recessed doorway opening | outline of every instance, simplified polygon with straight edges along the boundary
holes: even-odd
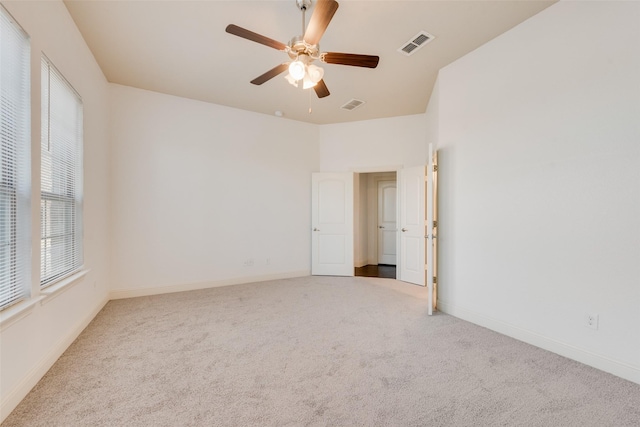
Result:
[[[354,188],[354,248],[355,276],[389,278],[397,278],[396,272],[397,256],[397,177],[396,171],[386,172],[358,173],[355,177]]]

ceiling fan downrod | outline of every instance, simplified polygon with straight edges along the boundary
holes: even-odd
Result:
[[[302,12],[302,33],[300,34],[304,35],[306,31],[306,11],[311,5],[311,0],[296,0],[296,5]]]
[[[306,19],[306,11],[312,6],[312,0],[295,0],[296,6],[302,13],[302,31],[301,35],[293,37],[289,42],[285,50],[289,56],[294,61],[302,60],[305,64],[320,59],[319,44],[312,45],[303,40],[307,30]]]

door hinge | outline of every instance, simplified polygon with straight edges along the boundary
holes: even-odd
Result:
[[[438,224],[438,223],[437,221],[433,221],[433,228],[437,228]]]
[[[433,171],[436,172],[438,171],[438,165],[433,165]]]
[[[437,284],[437,277],[435,276],[433,276],[433,284]]]

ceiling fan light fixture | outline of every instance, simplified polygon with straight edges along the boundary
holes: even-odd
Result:
[[[306,66],[302,61],[298,60],[291,62],[289,66],[289,73],[290,77],[297,81],[304,78],[304,77],[306,73]]]
[[[323,68],[317,66],[312,64],[311,64],[307,66],[307,71],[309,78],[314,84],[319,82],[323,78],[324,72]]]

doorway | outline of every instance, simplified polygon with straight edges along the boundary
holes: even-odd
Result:
[[[342,172],[318,172],[312,174],[311,233],[311,275],[356,276],[356,268],[368,265],[380,265],[376,256],[379,244],[377,234],[379,218],[377,213],[377,191],[378,185],[371,185],[376,181],[396,181],[397,204],[396,259],[396,279],[428,288],[429,315],[435,307],[436,279],[435,273],[437,216],[435,210],[437,195],[437,154],[429,143],[429,165],[398,168],[396,172],[372,172],[368,173]]]
[[[390,278],[396,279],[397,244],[397,172],[384,172],[360,173],[355,175],[354,190],[354,248],[355,276]]]

